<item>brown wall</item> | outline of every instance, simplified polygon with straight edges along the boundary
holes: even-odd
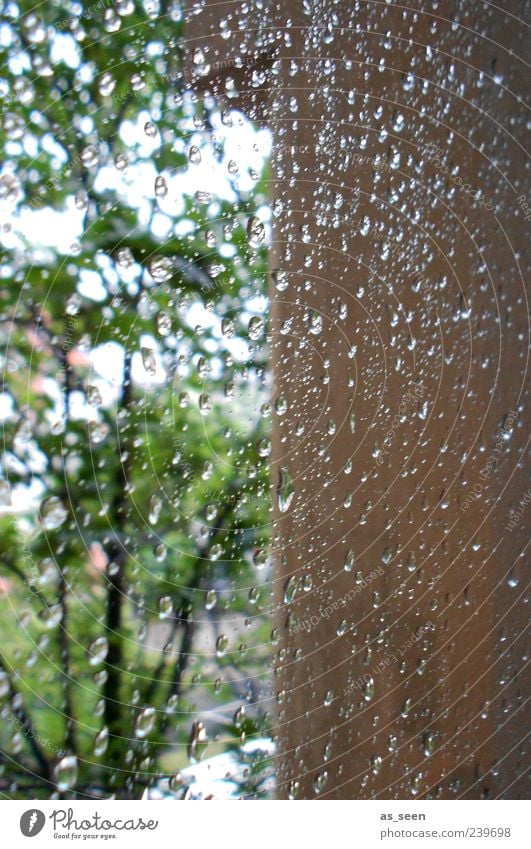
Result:
[[[199,85],[225,98],[227,75],[234,79],[240,95],[234,101],[275,134],[270,193],[275,209],[271,268],[286,273],[287,288],[272,285],[271,334],[276,397],[285,395],[288,411],[274,417],[273,491],[281,475],[292,478],[295,493],[285,513],[275,500],[276,615],[281,636],[275,647],[279,796],[303,798],[513,798],[523,795],[524,558],[529,520],[525,503],[517,527],[507,529],[511,512],[529,490],[524,413],[528,348],[528,311],[523,281],[526,238],[523,134],[525,77],[522,4],[510,4],[502,11],[479,2],[424,4],[421,12],[377,2],[308,4],[287,2],[282,9],[244,12],[245,4],[225,3],[190,18],[186,31],[189,53],[200,45],[213,67]],[[226,64],[247,50],[254,59],[241,71]],[[226,19],[231,38],[219,38],[219,19]],[[356,555],[350,572],[344,566],[349,549]]]

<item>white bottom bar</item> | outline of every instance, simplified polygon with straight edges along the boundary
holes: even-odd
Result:
[[[336,843],[339,849],[367,849],[391,847],[482,847],[522,847],[530,845],[525,838],[525,803],[514,801],[422,801],[323,801],[293,803],[252,801],[236,806],[229,802],[215,802],[206,811],[198,809],[197,805],[157,801],[53,802],[36,802],[4,801],[2,808],[2,845],[6,847],[71,847],[75,845],[157,848],[176,847],[188,849],[247,849],[296,846],[300,849],[331,849]]]

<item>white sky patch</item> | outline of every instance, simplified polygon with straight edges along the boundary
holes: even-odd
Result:
[[[61,164],[65,164],[68,160],[68,155],[64,148],[57,142],[51,134],[47,133],[40,139],[40,146],[44,151],[57,158],[57,161]]]
[[[158,212],[153,216],[154,234],[160,238],[166,238],[174,221],[186,212],[185,196],[194,196],[198,191],[210,193],[213,197],[232,202],[237,200],[236,187],[241,191],[251,191],[256,184],[249,175],[249,167],[260,172],[271,147],[271,134],[266,130],[256,130],[244,116],[234,112],[232,128],[222,124],[218,116],[215,121],[214,135],[218,142],[223,142],[224,154],[221,160],[215,155],[207,135],[196,133],[189,140],[201,150],[201,163],[189,165],[186,170],[172,173],[170,169],[163,174],[169,187],[167,197],[157,199]],[[107,190],[115,191],[130,207],[138,210],[140,222],[145,225],[151,220],[155,180],[158,174],[151,158],[161,144],[160,133],[153,137],[146,135],[144,128],[151,117],[148,111],[142,111],[135,122],[125,121],[121,129],[121,135],[125,143],[140,157],[140,161],[130,165],[124,173],[109,164],[99,169],[95,178],[95,189],[99,192]],[[44,245],[55,248],[62,253],[71,253],[71,247],[82,235],[83,212],[76,209],[69,199],[67,213],[46,208],[39,210],[22,209],[16,218],[17,228],[33,245]],[[63,163],[64,153],[58,145],[44,140],[43,148]],[[236,161],[240,170],[232,183],[227,168],[229,160]],[[263,206],[256,212],[265,223],[270,219],[269,207]],[[184,234],[190,231],[190,224],[177,221],[174,226],[187,229],[178,231]],[[235,254],[231,246],[224,246],[223,255],[227,258]],[[66,46],[74,40],[69,36],[59,36]],[[7,247],[15,246],[6,242]]]
[[[271,148],[271,134],[266,130],[257,130],[241,113],[232,112],[233,126],[222,124],[219,115],[214,116],[214,137],[217,145],[222,144],[223,154],[214,151],[209,134],[192,132],[187,141],[201,150],[201,161],[174,172],[170,169],[163,172],[168,188],[167,197],[158,197],[153,214],[154,186],[158,173],[152,160],[153,155],[161,146],[161,135],[157,132],[153,138],[145,133],[145,124],[156,123],[148,111],[141,111],[134,122],[125,120],[120,131],[123,141],[140,159],[122,172],[109,163],[95,172],[95,189],[99,192],[111,190],[124,199],[125,204],[137,210],[141,226],[150,223],[155,236],[166,240],[173,229],[176,235],[184,236],[196,230],[196,223],[184,217],[187,196],[192,197],[198,192],[208,193],[213,199],[205,208],[206,216],[217,217],[220,200],[237,202],[237,192],[252,192],[256,184],[249,173],[250,168],[260,173]],[[82,236],[84,212],[75,207],[72,197],[68,197],[65,211],[58,211],[45,207],[40,210],[21,209],[16,217],[10,217],[14,228],[3,236],[4,245],[24,249],[24,238],[35,248],[52,248],[67,256]],[[118,343],[107,343],[96,347],[91,354],[94,371],[102,377],[100,381],[95,374],[89,379],[100,388],[104,404],[112,403],[122,380],[124,351]],[[146,373],[140,352],[133,355],[132,380],[143,385],[163,384],[167,378],[161,359],[157,342],[153,337],[144,336],[141,344],[154,352],[156,367],[155,375]],[[52,61],[78,68],[80,51],[70,35],[58,34],[52,48]],[[197,301],[188,311],[187,320],[193,330],[197,326],[210,330],[215,338],[221,340],[219,318]],[[107,295],[100,273],[93,270],[82,270],[79,277],[79,292],[94,301],[103,301]],[[230,352],[236,362],[249,358],[248,343],[236,337],[223,339],[223,347]],[[240,317],[246,321],[254,314],[264,313],[268,299],[254,298],[247,302]],[[66,161],[64,151],[50,139],[43,139],[42,146],[61,165]],[[93,417],[81,400],[72,398],[76,408],[72,412],[81,418]],[[237,253],[236,246],[224,242],[218,252],[228,260]],[[139,269],[136,265],[132,270],[122,270],[121,279],[136,279]],[[0,396],[0,419],[10,413],[9,403]],[[256,212],[265,223],[270,219],[269,207],[263,206]],[[239,165],[237,175],[229,175],[228,164],[231,160]],[[93,123],[90,116],[85,116],[83,129],[89,133]],[[181,140],[176,140],[177,149],[185,149]],[[216,343],[211,341],[209,347],[216,353]]]
[[[162,239],[166,238],[171,233],[173,224],[172,218],[161,213],[155,213],[152,222],[152,230],[155,236]]]
[[[6,421],[9,417],[13,415],[14,409],[13,400],[11,396],[6,393],[0,393],[0,421]]]
[[[205,308],[202,303],[196,302],[190,306],[187,315],[187,321],[190,327],[194,329],[199,326],[206,329],[212,329],[216,327],[218,320],[216,316],[210,311]]]
[[[80,294],[93,300],[100,301],[105,300],[108,295],[107,291],[103,284],[101,276],[99,273],[93,270],[85,269],[81,269],[79,276],[79,280],[78,289]]]
[[[73,69],[78,68],[81,62],[81,52],[74,38],[68,34],[57,33],[54,38],[51,46],[50,55],[50,59],[54,65],[62,63]]]
[[[0,24],[0,46],[5,47],[10,46],[13,42],[13,31],[11,27],[6,24]]]
[[[86,401],[84,393],[77,391],[73,391],[70,397],[70,412],[73,418],[78,419],[83,419],[89,421],[96,421],[98,418],[97,411],[89,404]]]
[[[9,56],[8,64],[9,70],[15,75],[22,75],[23,72],[30,70],[31,66],[30,57],[25,53],[20,53]]]
[[[54,247],[61,253],[71,253],[71,247],[80,237],[82,233],[82,216],[80,212],[75,216],[74,210],[69,210],[68,214],[48,208],[35,211],[22,209],[18,218],[20,232],[25,236],[32,246],[41,246]]]
[[[91,360],[96,371],[110,383],[114,386],[121,385],[123,373],[124,352],[122,347],[118,343],[108,342],[95,348],[91,353]]]
[[[204,147],[202,151],[202,159],[199,164],[190,166],[185,172],[181,172],[174,177],[170,177],[170,186],[174,186],[180,193],[194,196],[198,191],[209,193],[217,198],[234,202],[237,198],[227,178],[226,168],[216,159],[211,148]]]
[[[264,295],[259,295],[249,299],[246,303],[246,307],[250,312],[261,314],[265,313],[268,307],[268,300]]]
[[[235,361],[243,362],[249,358],[249,352],[248,345],[240,338],[233,337],[226,341],[226,346]]]
[[[42,500],[46,488],[38,481],[34,479],[26,486],[21,484],[11,488],[11,505],[5,506],[0,506],[0,515],[11,514],[27,514],[34,513]],[[31,527],[28,524],[27,529]]]
[[[226,242],[219,246],[218,252],[221,257],[226,258],[231,258],[236,255],[237,251],[236,246]]]
[[[176,236],[185,236],[191,233],[194,233],[197,228],[197,224],[190,219],[186,218],[178,220],[174,227],[174,232]]]
[[[148,136],[145,131],[144,128],[147,123],[153,123],[156,127],[156,122],[152,121],[150,113],[144,110],[139,113],[135,122],[127,120],[122,123],[119,134],[128,148],[136,148],[139,156],[146,159],[153,155],[160,146],[161,142],[160,132],[158,132],[153,136]]]
[[[141,336],[140,347],[152,350],[156,365],[156,369],[154,374],[147,372],[144,366],[141,353],[137,353],[133,354],[131,371],[133,380],[138,383],[146,385],[159,384],[164,384],[167,379],[167,375],[162,363],[156,340],[151,336],[147,334]]]

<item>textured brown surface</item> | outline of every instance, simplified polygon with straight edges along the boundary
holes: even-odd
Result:
[[[518,4],[501,11],[483,4],[440,4],[428,13],[366,2],[319,5],[306,15],[301,4],[287,3],[276,13],[227,2],[190,18],[186,33],[189,45],[200,45],[216,68],[201,87],[223,97],[230,74],[243,94],[233,99],[275,134],[270,197],[276,204],[270,267],[287,272],[287,289],[272,288],[271,330],[276,397],[285,396],[289,410],[274,419],[274,490],[282,467],[288,471],[296,491],[286,513],[275,505],[276,602],[280,642],[275,647],[279,795],[313,799],[321,776],[321,798],[516,798],[524,795],[524,616],[526,510],[515,528],[507,529],[510,513],[529,489],[525,417],[528,313],[523,281],[527,226],[518,197],[525,193],[524,108],[518,99],[525,95],[524,29]],[[259,60],[242,70],[222,68],[222,61],[242,54],[242,45]],[[443,167],[483,194],[483,206],[445,173]],[[284,583],[295,575],[300,585],[293,601],[284,603]],[[219,38],[219,19],[230,13],[231,39]],[[366,675],[375,681],[370,701],[356,685]],[[381,573],[358,593],[356,581],[377,570]],[[349,548],[356,554],[352,571],[343,568]],[[439,159],[427,158],[430,144],[442,149]],[[316,315],[322,316],[320,334],[309,328]],[[427,735],[433,735],[432,754],[426,757]]]

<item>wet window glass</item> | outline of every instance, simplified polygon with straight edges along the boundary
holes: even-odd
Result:
[[[529,337],[525,279],[529,210],[524,131],[526,47],[522,7],[485,4],[336,2],[332,0],[206,4],[171,0],[29,3],[4,2],[0,28],[1,423],[3,440],[0,470],[0,792],[5,799],[516,799],[524,795],[525,659],[525,560],[531,501],[525,420]]]

